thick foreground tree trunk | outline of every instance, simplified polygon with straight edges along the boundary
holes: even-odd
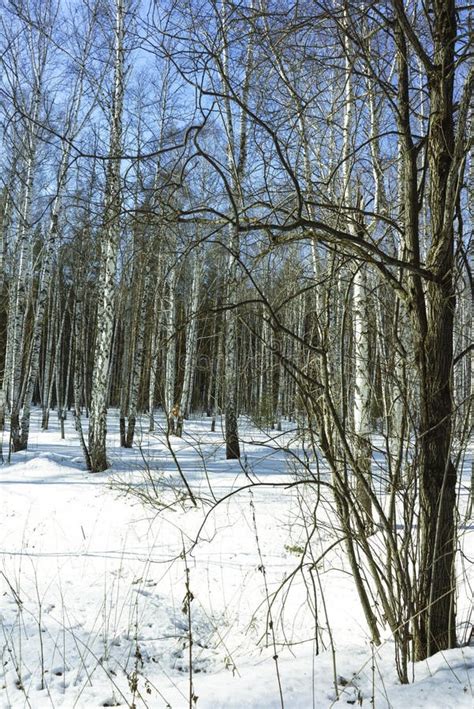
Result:
[[[455,133],[455,112],[453,100],[456,34],[457,35],[455,0],[436,0],[433,4],[433,30],[434,49],[432,59],[421,57],[426,66],[430,103],[429,133],[427,137],[427,153],[429,173],[429,217],[430,241],[426,262],[435,279],[424,286],[424,306],[420,308],[421,288],[416,298],[416,312],[423,313],[418,330],[417,357],[420,382],[420,466],[419,471],[421,536],[418,620],[415,637],[415,659],[419,660],[445,649],[453,647],[456,641],[455,624],[455,593],[454,566],[456,542],[455,502],[457,475],[451,458],[452,426],[454,407],[452,386],[453,368],[453,346],[455,299],[454,228],[455,202],[463,169],[462,150],[469,97],[473,85],[467,84],[457,112],[457,137]]]
[[[415,658],[420,660],[438,651],[453,647],[456,641],[454,563],[456,540],[456,527],[454,513],[456,498],[456,471],[451,459],[451,420],[453,413],[452,380],[453,354],[453,322],[454,298],[449,278],[445,286],[430,286],[427,301],[429,308],[428,330],[424,343],[422,370],[420,493],[420,520],[421,532],[419,621],[415,642]]]

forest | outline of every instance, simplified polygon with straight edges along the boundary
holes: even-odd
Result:
[[[0,481],[4,511],[0,572],[0,699],[5,707],[234,707],[314,709],[349,703],[375,707],[470,707],[474,696],[473,553],[474,422],[473,237],[474,211],[472,5],[453,0],[0,0]]]

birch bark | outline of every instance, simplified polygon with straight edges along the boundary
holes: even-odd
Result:
[[[160,336],[161,324],[161,317],[162,285],[161,262],[160,260],[157,265],[156,274],[156,283],[153,304],[153,312],[152,333],[150,349],[150,368],[148,390],[148,404],[149,426],[149,431],[153,432],[155,428],[154,412],[156,387],[158,370],[159,353],[158,349]]]
[[[97,331],[94,356],[94,368],[92,382],[89,436],[89,450],[92,472],[100,472],[108,467],[106,451],[108,372],[113,334],[115,307],[115,280],[117,259],[120,237],[121,182],[120,175],[120,156],[122,141],[122,123],[124,88],[124,36],[125,0],[116,0],[115,9],[116,13],[114,39],[114,85],[110,132],[109,164],[106,185],[101,266],[97,315]]]
[[[225,317],[225,343],[224,368],[225,388],[225,423],[226,455],[227,459],[240,458],[240,449],[238,429],[238,366],[239,358],[237,325],[235,304],[238,272],[238,263],[240,256],[240,237],[238,227],[235,223],[229,226],[229,247],[226,274],[226,295],[227,307]],[[221,79],[223,94],[223,118],[227,140],[227,165],[230,176],[231,196],[235,211],[234,220],[238,219],[243,203],[243,182],[247,159],[248,119],[246,111],[242,108],[238,118],[239,127],[237,136],[236,133],[229,94],[229,43],[228,28],[230,9],[226,0],[222,4],[222,23],[223,39]],[[253,65],[254,40],[252,33],[247,43],[242,90],[242,104],[244,107],[247,102]]]
[[[20,225],[17,246],[19,253],[18,269],[14,292],[13,311],[10,333],[8,333],[11,338],[10,371],[10,407],[11,411],[10,434],[11,451],[15,452],[21,449],[20,415],[21,399],[22,368],[24,349],[24,331],[27,300],[28,281],[31,276],[31,246],[29,228],[29,219],[31,204],[35,158],[36,154],[36,139],[32,132],[29,139],[25,184],[20,219]],[[39,86],[35,99],[34,115],[38,115],[39,110],[40,92]]]
[[[138,305],[136,313],[136,321],[137,323],[135,345],[130,377],[129,403],[128,406],[128,422],[125,446],[128,448],[132,447],[135,433],[139,391],[143,365],[145,342],[146,319],[150,286],[150,258],[151,254],[147,254],[143,278],[140,279],[138,301]]]
[[[201,255],[200,250],[196,248],[194,251],[193,260],[191,296],[187,312],[187,317],[188,325],[186,335],[186,346],[183,383],[180,402],[180,415],[185,419],[189,417],[193,391],[193,383],[195,371],[197,348],[197,317],[199,302],[199,295],[201,276]]]
[[[77,133],[79,112],[83,91],[85,68],[84,57],[80,71],[76,79],[68,112],[67,123],[65,127],[68,137],[63,140],[57,177],[56,192],[51,208],[51,214],[48,230],[43,249],[43,260],[33,326],[30,363],[24,397],[22,403],[21,428],[18,449],[27,449],[28,443],[32,399],[39,374],[41,340],[47,305],[48,296],[53,270],[53,258],[58,236],[59,222],[63,193],[67,181],[72,140]],[[86,53],[90,47],[90,29],[86,44]]]
[[[176,254],[176,250],[174,237],[173,236],[171,250],[165,280],[166,295],[165,312],[165,350],[166,354],[165,373],[164,392],[165,412],[167,417],[169,433],[174,433],[175,429],[176,417],[174,412],[175,408],[176,363]]]
[[[366,306],[366,266],[362,263],[356,266],[353,278],[352,305],[354,368],[353,407],[354,439],[358,471],[354,472],[358,500],[366,517],[366,522],[369,526],[372,515],[370,498],[366,486],[371,484],[371,456],[372,452],[370,438],[371,375],[370,371],[369,350],[368,316]],[[352,167],[352,148],[354,98],[353,91],[351,44],[347,33],[344,38],[345,61],[344,81],[345,85],[343,129],[343,205],[345,209],[351,205],[351,197],[356,196],[356,205],[359,210],[362,206],[360,196],[353,195],[355,188],[351,175]],[[349,232],[358,237],[359,220],[350,214],[347,218]]]

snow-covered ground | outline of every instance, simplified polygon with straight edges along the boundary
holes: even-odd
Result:
[[[49,432],[40,432],[39,413],[35,411],[29,452],[14,455],[11,464],[0,467],[1,504],[0,529],[0,642],[1,650],[0,707],[75,707],[120,706],[185,708],[191,704],[208,709],[274,708],[284,706],[288,709],[347,706],[441,709],[473,707],[474,648],[465,647],[440,654],[413,667],[414,683],[402,687],[397,679],[390,636],[375,650],[369,641],[360,606],[339,544],[319,563],[313,586],[299,574],[291,575],[301,560],[300,549],[306,537],[299,510],[311,502],[298,486],[290,488],[293,461],[282,450],[263,447],[264,434],[247,427],[243,461],[225,461],[222,432],[211,433],[208,418],[187,423],[185,439],[172,439],[174,455],[200,501],[197,509],[180,503],[177,467],[161,433],[139,435],[141,449],[126,450],[119,448],[116,416],[110,415],[110,455],[112,470],[95,476],[85,472],[71,418],[67,420],[66,441],[61,441],[54,415]],[[326,525],[322,523],[313,542],[315,556],[334,540],[328,507]],[[315,592],[320,630],[316,634],[313,608]],[[460,621],[467,620],[467,600],[461,600]],[[273,604],[269,599],[283,581],[281,592]],[[249,483],[257,478],[266,485],[249,489]],[[465,553],[472,558],[472,548],[464,538]],[[143,494],[154,500],[154,505],[142,503]],[[193,670],[190,674],[190,639]],[[125,494],[130,484],[135,494]]]

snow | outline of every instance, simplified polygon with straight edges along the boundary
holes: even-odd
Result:
[[[402,687],[397,679],[389,633],[380,648],[372,648],[342,550],[337,544],[318,565],[326,609],[318,592],[319,652],[316,656],[314,621],[307,599],[315,596],[299,574],[290,576],[299,562],[304,536],[298,507],[309,502],[298,486],[289,488],[291,467],[283,449],[262,446],[265,434],[247,426],[243,461],[225,461],[222,432],[211,433],[207,418],[188,421],[184,440],[172,438],[173,450],[186,477],[202,501],[197,509],[179,499],[179,476],[162,434],[139,433],[141,449],[120,449],[116,412],[109,414],[111,470],[93,476],[85,472],[71,416],[66,423],[66,441],[61,441],[54,414],[47,432],[40,431],[40,413],[34,411],[30,447],[1,468],[0,567],[0,644],[2,648],[0,707],[78,707],[121,706],[186,708],[190,704],[189,624],[185,606],[187,567],[189,580],[193,667],[192,684],[197,706],[204,709],[281,708],[277,670],[287,709],[307,709],[349,705],[438,709],[473,707],[474,647],[464,647],[439,654],[413,667],[414,683]],[[332,542],[329,507],[327,525],[322,525],[314,542],[315,556]],[[140,495],[152,491],[152,478],[158,492],[154,505],[143,505]],[[467,587],[460,597],[460,622],[468,618]],[[265,486],[236,491],[257,477]],[[285,581],[275,604],[269,604],[269,597]],[[328,620],[337,653],[331,653]],[[463,539],[466,555],[473,537]],[[212,500],[222,500],[213,510]]]

